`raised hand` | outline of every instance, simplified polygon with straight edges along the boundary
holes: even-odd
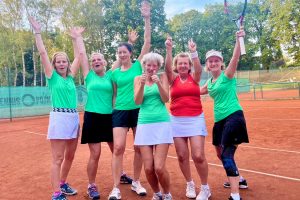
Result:
[[[132,44],[134,44],[139,36],[135,30],[129,30],[128,33],[128,42]]]
[[[37,34],[41,33],[41,25],[31,16],[29,16],[28,19],[33,29],[35,34]]]
[[[68,34],[74,39],[78,37],[82,36],[82,34],[85,30],[85,28],[83,27],[74,27],[72,28],[68,31]]]
[[[143,2],[142,0],[141,9],[141,13],[143,17],[148,18],[150,17],[151,13],[151,7],[149,2],[145,0]]]
[[[191,38],[188,42],[188,47],[190,52],[193,53],[191,52],[196,52],[197,47],[193,40]]]
[[[242,26],[239,31],[236,32],[236,38],[242,37],[246,37],[244,36],[246,35],[244,30]]]
[[[172,48],[173,44],[172,39],[170,35],[167,35],[167,40],[166,38],[165,45],[167,50],[172,50]]]

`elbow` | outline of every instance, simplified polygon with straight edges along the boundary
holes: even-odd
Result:
[[[142,103],[140,99],[138,97],[134,97],[134,101],[136,105],[140,105]]]

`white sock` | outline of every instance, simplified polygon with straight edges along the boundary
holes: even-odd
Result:
[[[209,189],[209,185],[207,184],[205,185],[201,185],[201,189]]]
[[[244,179],[241,175],[239,180],[241,183]]]
[[[189,182],[186,183],[189,184],[190,186],[190,184],[194,185],[194,181],[192,180]]]
[[[162,196],[162,194],[160,190],[159,192],[155,193],[155,195],[160,196]]]
[[[94,183],[90,183],[92,184],[88,184],[88,188],[93,187],[91,186],[96,186],[96,184]]]
[[[231,193],[231,198],[232,196],[233,200],[240,200],[240,196],[239,193]]]

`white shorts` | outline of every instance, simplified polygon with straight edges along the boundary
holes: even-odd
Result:
[[[190,117],[184,117],[172,116],[171,114],[171,121],[172,133],[173,137],[183,137],[202,136],[207,136],[207,132],[205,120],[204,115],[204,113],[200,114],[201,115]]]
[[[47,139],[71,139],[78,138],[79,134],[79,114],[77,113],[57,112],[50,112],[49,121],[48,132]]]
[[[137,127],[135,138],[134,145],[149,145],[168,144],[172,144],[173,142],[173,138],[170,125],[170,122],[160,122],[158,123],[142,124],[138,124]]]

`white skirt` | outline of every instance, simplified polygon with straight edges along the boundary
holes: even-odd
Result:
[[[168,144],[172,144],[173,142],[173,138],[171,130],[170,122],[161,122],[157,123],[143,124],[138,124],[137,127],[134,145],[149,145]]]
[[[183,137],[202,136],[207,136],[207,132],[205,120],[204,115],[204,113],[200,114],[200,115],[192,117],[184,117],[172,116],[171,114],[171,121],[172,133],[173,137]]]
[[[73,139],[78,137],[79,135],[79,114],[77,113],[57,112],[50,112],[49,121],[48,132],[47,139]]]

